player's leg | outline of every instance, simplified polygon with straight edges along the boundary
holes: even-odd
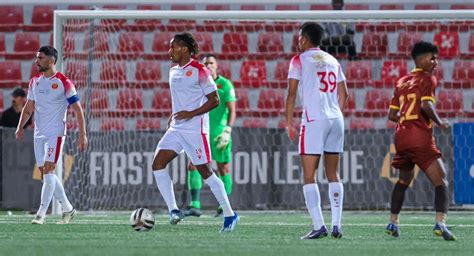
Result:
[[[184,215],[187,216],[194,216],[198,217],[202,214],[201,211],[200,194],[202,187],[202,178],[195,166],[190,162],[189,161],[188,168],[188,176],[187,178],[188,188],[190,192],[191,196],[191,201],[189,207],[184,211]]]
[[[43,184],[41,194],[41,203],[35,218],[32,222],[32,224],[43,224],[46,213],[52,200],[56,184],[54,171],[55,169],[55,164],[51,162],[44,162],[44,166],[40,169],[43,174]]]
[[[167,131],[158,144],[155,153],[155,155],[152,166],[153,173],[158,189],[163,197],[168,208],[170,215],[170,223],[174,225],[180,222],[184,218],[184,214],[178,209],[174,193],[174,186],[168,171],[165,168],[167,167],[168,163],[172,161],[182,150],[181,144],[177,135],[176,132],[171,131]]]
[[[43,206],[43,201],[47,200],[42,198],[46,196],[47,192],[50,188],[49,183],[49,185],[45,184],[44,173],[44,162],[46,153],[45,150],[45,143],[43,139],[38,138],[34,138],[34,152],[37,164],[41,173],[41,175],[43,182],[41,196],[41,204],[34,218],[31,223],[34,224],[44,224],[44,222],[46,210],[45,210],[40,211],[42,204]],[[40,214],[44,211],[44,214]],[[42,195],[45,194],[44,196]]]
[[[224,162],[217,162],[217,169],[219,176],[219,177],[222,181],[224,185],[227,196],[230,197],[232,190],[233,183],[232,179],[232,175],[230,169],[230,163],[228,162],[222,163]],[[216,213],[215,217],[220,217],[223,213],[222,207],[219,206]],[[230,159],[231,152],[228,153]]]

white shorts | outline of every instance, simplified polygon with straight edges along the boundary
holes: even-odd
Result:
[[[343,153],[344,137],[344,123],[343,118],[336,118],[334,119],[330,119],[316,120],[302,124],[301,126],[299,138],[299,155],[309,154],[320,155],[324,153]]]
[[[159,142],[155,151],[155,158],[160,150],[172,150],[179,154],[180,154],[184,151],[194,165],[199,165],[211,163],[211,154],[209,142],[209,135],[205,134],[197,133],[188,133],[173,131],[168,130],[164,135]]]
[[[52,137],[48,138],[34,138],[34,150],[36,161],[39,167],[43,167],[45,162],[51,162],[56,164],[59,158],[64,142],[64,137]]]

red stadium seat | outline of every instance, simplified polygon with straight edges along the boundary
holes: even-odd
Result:
[[[368,86],[372,86],[373,83],[372,78],[372,61],[349,61],[347,65],[346,73],[347,83],[348,87],[353,88],[364,88]]]
[[[310,10],[333,10],[333,7],[329,4],[314,4],[310,6]]]
[[[152,109],[148,111],[147,109],[144,113],[144,116],[155,117],[164,117],[168,118],[170,116],[172,103],[171,102],[171,96],[170,91],[166,89],[167,90],[158,90],[154,92],[152,103]]]
[[[436,109],[440,116],[445,117],[452,117],[461,116],[463,113],[463,97],[462,90],[443,90],[439,92],[436,104]]]
[[[260,117],[267,117],[272,116],[272,117],[280,115],[284,111],[285,103],[285,94],[283,90],[275,90],[271,89],[269,90],[261,90],[258,101],[258,111],[255,116]]]
[[[357,130],[374,129],[375,127],[374,120],[370,118],[352,118],[350,121],[349,128],[352,130]]]
[[[213,42],[212,33],[206,32],[202,32],[200,33],[196,33],[195,32],[194,37],[200,48],[200,52],[205,53],[213,53],[214,51]]]
[[[257,51],[260,55],[256,55],[260,58],[267,59],[275,59],[281,57],[284,52],[283,40],[283,36],[282,33],[267,32],[259,33],[257,47]]]
[[[300,24],[299,22],[293,21],[276,21],[265,25],[265,30],[269,32],[293,32],[299,28]],[[280,11],[296,11],[300,10],[300,8],[298,4],[279,4],[275,6],[275,10]]]
[[[439,10],[440,8],[438,4],[416,4],[415,6],[415,10]]]
[[[450,7],[451,10],[457,10],[470,9],[474,9],[474,4],[452,4]]]
[[[109,111],[109,101],[108,94],[109,90],[103,89],[92,89],[91,93],[92,93],[90,96],[88,95],[89,91],[83,91],[80,98],[81,98],[81,103],[84,109],[87,104],[88,104],[88,100],[90,100],[90,112],[93,117],[104,116],[111,113],[107,112]]]
[[[0,88],[13,88],[18,86],[22,84],[21,63],[18,61],[0,61]]]
[[[423,37],[422,33],[414,32],[400,32],[399,35],[397,42],[397,52],[388,54],[392,57],[398,57],[403,58],[405,59],[410,58],[411,52],[411,50],[414,44],[420,41],[422,41]]]
[[[126,19],[102,19],[101,22],[101,27],[108,30],[112,30],[116,31],[122,28],[127,21]],[[128,6],[124,5],[119,5],[109,4],[103,6],[102,9],[107,10],[126,10]]]
[[[67,62],[66,67],[66,75],[77,85],[86,82],[89,74],[88,69],[88,64],[87,62],[77,61],[70,61],[72,62]],[[38,72],[36,66],[33,62],[33,68],[31,69],[34,69],[36,73]]]
[[[43,32],[51,31],[53,27],[54,11],[57,8],[54,6],[35,6],[34,5],[32,14],[31,25],[24,25],[23,28],[24,31],[39,31]]]
[[[118,41],[118,53],[121,58],[128,58],[126,59],[140,57],[143,55],[144,51],[144,44],[143,33],[139,32],[128,32],[120,34]]]
[[[438,46],[439,50],[439,55],[440,57],[449,58],[453,58],[458,56],[459,54],[459,37],[458,33],[454,32],[440,32],[434,35],[434,44]]]
[[[236,102],[236,106],[237,116],[242,116],[249,115],[250,113],[250,107],[248,91],[247,89],[236,89],[235,91],[237,100]]]
[[[173,38],[174,34],[166,32],[165,33],[161,32],[159,33],[155,33],[154,36],[152,48],[153,55],[152,53],[151,59],[165,60],[169,60],[168,49],[169,51],[170,44],[170,40]]]
[[[127,24],[126,29],[132,31],[152,31],[157,29],[161,29],[161,20],[159,19],[136,19],[133,24],[128,25]],[[137,5],[137,10],[161,10],[161,6],[159,5]]]
[[[366,4],[346,4],[344,8],[346,10],[369,10],[369,6]]]
[[[5,56],[6,52],[5,35],[4,33],[0,33],[0,58],[6,57]]]
[[[257,88],[267,84],[267,76],[266,65],[264,61],[244,61],[241,67],[240,74],[240,83],[242,87]]]
[[[125,116],[129,117],[138,115],[142,113],[143,107],[143,97],[142,90],[138,89],[124,89],[119,92],[117,102],[116,110],[111,112],[113,116]]]
[[[178,32],[188,30],[194,30],[196,26],[196,21],[194,20],[188,20],[170,19],[167,26],[163,28],[167,31]],[[178,10],[185,11],[189,11],[194,10],[196,9],[194,5],[178,4],[174,4],[172,5],[171,6],[171,10],[178,11]]]
[[[223,60],[219,60],[218,63],[218,74],[223,76],[229,79],[233,78],[232,77],[232,73],[231,64],[229,61]]]
[[[405,9],[403,4],[381,4],[380,6],[380,10],[403,10]]]
[[[365,110],[360,112],[356,112],[356,115],[360,116],[369,117],[380,117],[386,115],[389,107],[392,95],[392,92],[388,90],[374,89],[368,91],[366,95],[365,102]]]
[[[68,10],[90,10],[91,8],[91,6],[85,5],[69,5],[68,8]]]
[[[232,23],[228,20],[204,20],[202,25],[198,25],[196,28],[197,31],[210,32],[220,32],[224,30],[230,26],[231,24]],[[206,6],[206,10],[209,11],[226,11],[230,10],[230,5],[222,4],[211,4]]]
[[[96,57],[102,57],[107,53],[110,51],[109,40],[109,34],[104,32],[93,33],[93,44],[94,42],[93,52]],[[83,47],[83,51],[87,54],[89,50],[90,37],[89,36],[85,36]]]
[[[265,22],[253,21],[241,21],[237,24],[233,24],[230,28],[232,31],[239,32],[256,32],[263,29],[265,26]],[[265,10],[265,5],[250,5],[252,4],[247,5],[243,4],[245,5],[241,5],[240,10],[243,11],[261,11]]]
[[[242,123],[243,127],[246,128],[267,128],[268,126],[268,119],[266,118],[245,118]]]
[[[4,108],[4,95],[3,91],[4,90],[0,91],[0,111],[3,112]]]
[[[297,11],[295,10],[300,10],[299,5],[297,4],[279,4],[275,6],[275,10],[292,10]]]
[[[160,62],[154,61],[138,61],[136,65],[135,79],[138,81],[143,82],[151,82],[155,84],[161,79],[161,71]]]
[[[63,32],[63,48],[65,53],[75,51],[75,42],[74,38],[78,35],[77,34],[69,32],[65,32],[64,34]],[[54,45],[53,38],[53,34],[51,34],[50,37],[49,41],[49,45]]]
[[[234,32],[230,33],[227,33],[223,35],[222,53],[219,57],[219,59],[240,59],[248,53],[248,39],[247,34],[243,33],[239,33]]]
[[[362,58],[366,57],[367,58],[379,58],[384,57],[387,55],[388,47],[388,41],[387,34],[385,33],[375,33],[369,32],[365,34],[364,35],[362,41],[362,51],[360,54]]]
[[[23,33],[17,32],[15,35],[15,41],[13,49],[15,52],[6,54],[6,59],[34,59],[38,50],[40,47],[40,38],[39,33]]]
[[[462,61],[460,60],[455,62],[452,78],[453,79],[453,83],[452,87],[455,88],[473,88],[474,86],[474,62],[469,60]]]
[[[469,59],[473,59],[474,57],[474,33],[471,33],[469,37],[468,52],[466,53],[461,53],[461,56],[464,58]]]
[[[160,125],[161,119],[157,118],[147,118],[143,119],[137,119],[136,122],[136,130],[143,131],[155,131],[160,130]]]
[[[111,83],[116,86],[119,85],[116,83],[123,83],[127,80],[126,75],[126,63],[122,61],[105,61],[107,62],[102,62],[101,66],[100,77],[100,81],[103,82],[107,83]]]
[[[356,95],[354,91],[355,90],[350,90],[349,93],[349,100],[348,100],[346,108],[344,110],[344,114],[345,116],[349,116],[355,113],[356,111]]]
[[[405,60],[395,60],[391,61],[384,61],[382,68],[381,79],[381,81],[376,82],[375,85],[377,87],[381,87],[394,88],[394,85],[395,87],[397,81],[402,77],[408,74],[407,68],[407,64]]]
[[[20,5],[16,6],[5,5],[0,8],[0,31],[7,31],[9,32],[18,30],[22,28],[24,21],[23,10],[23,6]]]
[[[107,118],[102,120],[100,131],[124,131],[125,129],[125,123],[124,119],[120,118]]]
[[[32,62],[31,65],[31,67],[29,79],[30,79],[35,76],[39,74],[40,73],[37,66],[35,62]],[[69,62],[68,64],[70,64]]]
[[[275,71],[275,75],[274,80],[270,81],[269,82],[269,87],[274,88],[287,88],[288,82],[288,77],[289,61],[287,60],[283,60],[285,61],[281,61],[277,62]]]

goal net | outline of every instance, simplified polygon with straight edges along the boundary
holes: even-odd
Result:
[[[299,26],[305,21],[318,21],[333,34],[324,39],[321,47],[337,57],[344,69],[350,94],[350,100],[345,115],[345,149],[340,165],[340,175],[345,187],[345,207],[352,209],[386,209],[399,171],[389,167],[395,152],[393,141],[394,125],[388,122],[386,116],[395,81],[415,67],[410,57],[411,45],[420,40],[434,42],[439,48],[439,65],[435,73],[439,81],[436,107],[441,115],[455,123],[468,122],[473,115],[474,33],[474,13],[467,11],[212,11],[156,11],[152,10],[120,11],[97,10],[93,11],[55,11],[54,42],[60,53],[59,68],[77,84],[85,112],[90,146],[84,154],[77,150],[77,123],[71,112],[68,122],[69,134],[64,148],[63,175],[66,189],[74,205],[81,210],[128,209],[139,207],[160,208],[165,204],[155,185],[151,167],[155,148],[165,129],[171,109],[168,75],[171,64],[168,54],[169,41],[175,33],[187,31],[195,36],[203,53],[214,53],[217,57],[219,74],[230,79],[235,86],[237,97],[237,120],[232,133],[233,145],[232,173],[234,184],[231,201],[237,209],[299,209],[304,207],[301,170],[296,144],[288,140],[284,127],[284,105],[286,94],[288,63],[297,52],[297,35]],[[466,202],[456,201],[455,192],[469,193],[469,184],[462,185],[463,178],[452,174],[472,166],[472,158],[455,156],[457,150],[463,153],[474,130],[456,125],[452,130],[434,130],[448,173],[452,195],[452,205]],[[415,181],[407,195],[406,206],[421,209],[432,208],[434,190],[425,175],[417,168]],[[178,205],[189,204],[186,182],[187,158],[182,154],[167,166],[174,182]],[[321,167],[317,174],[323,205],[327,208],[327,180]],[[202,207],[215,207],[216,202],[208,188],[203,187]],[[294,120],[297,127],[302,110],[297,107]],[[465,136],[453,151],[458,134]]]

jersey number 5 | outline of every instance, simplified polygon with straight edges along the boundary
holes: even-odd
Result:
[[[413,93],[406,95],[406,97],[405,99],[405,95],[401,95],[399,98],[400,105],[401,107],[399,108],[403,109],[405,102],[406,99],[408,100],[410,105],[409,105],[407,110],[404,115],[401,116],[399,120],[400,123],[403,123],[405,121],[414,120],[418,119],[418,115],[416,114],[412,114],[413,110],[414,110],[417,99],[416,94],[414,93]]]
[[[332,72],[317,72],[317,74],[320,80],[320,91],[325,93],[329,91],[328,90],[331,92],[329,93],[333,93],[336,88],[337,84],[336,81],[336,77],[335,73],[331,71]],[[331,87],[329,90],[330,85]]]

